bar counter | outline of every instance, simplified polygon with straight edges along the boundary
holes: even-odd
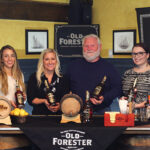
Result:
[[[132,127],[127,127],[123,133],[124,134],[150,134],[150,124],[146,125]],[[19,127],[15,127],[7,125],[2,125],[1,123],[0,128],[0,134],[24,134],[23,131],[21,131]]]
[[[47,144],[50,150],[55,148],[55,150],[60,149],[77,150],[75,149],[96,150],[105,150],[103,149],[112,150],[135,150],[139,149],[141,150],[150,149],[150,121],[146,123],[140,123],[132,127],[103,127],[103,116],[95,116],[96,120],[99,120],[88,125],[72,123],[62,124],[59,123],[61,118],[59,115],[59,119],[55,120],[54,116],[31,116],[27,119],[27,123],[23,124],[14,124],[10,126],[6,125],[0,125],[0,149],[8,149],[20,147],[25,147],[30,145],[33,143],[43,150],[49,150],[45,145]],[[65,142],[69,142],[70,146],[66,146]],[[34,133],[30,136],[31,131]],[[47,140],[47,143],[43,143],[43,142]],[[40,145],[40,141],[42,141],[42,145]],[[92,140],[92,147],[90,144]],[[31,120],[32,124],[29,124]],[[81,140],[79,140],[80,138],[81,136]],[[70,142],[74,142],[73,144]]]

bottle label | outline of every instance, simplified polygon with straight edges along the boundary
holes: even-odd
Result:
[[[17,98],[18,104],[21,104],[22,106],[23,102],[23,98],[22,94],[17,94]]]
[[[90,118],[90,109],[86,109],[83,111],[84,115],[84,122],[88,122]]]
[[[103,88],[99,86],[95,88],[94,93],[95,95],[99,95],[102,89]]]
[[[84,114],[89,114],[90,113],[90,109],[86,109],[82,112],[84,112]]]
[[[52,93],[48,93],[48,98],[50,103],[54,103],[55,102],[53,97]]]

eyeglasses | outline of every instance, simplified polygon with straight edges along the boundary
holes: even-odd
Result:
[[[137,56],[142,57],[144,54],[145,53],[147,52],[137,52],[139,53],[134,53],[130,54],[134,57]]]

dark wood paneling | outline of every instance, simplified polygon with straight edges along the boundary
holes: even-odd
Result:
[[[7,0],[3,1],[0,1],[0,18],[3,19],[8,19],[31,20],[48,21],[63,22],[67,22],[68,20],[69,4],[58,3],[50,2],[40,2],[22,1],[12,1]]]
[[[105,58],[108,62],[112,64],[120,74],[122,76],[125,71],[133,67],[133,63],[131,58]],[[25,82],[27,82],[29,78],[29,77],[32,73],[36,71],[37,67],[38,59],[19,59],[19,62],[21,69],[23,72],[25,78]],[[61,70],[63,74],[65,74],[68,66],[72,60],[77,59],[78,58],[73,58],[65,57],[67,58],[60,57]]]

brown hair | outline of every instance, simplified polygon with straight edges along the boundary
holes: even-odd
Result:
[[[23,75],[20,69],[19,64],[17,59],[17,55],[15,50],[12,46],[8,45],[6,45],[2,47],[0,51],[0,75],[1,87],[1,91],[5,94],[3,95],[7,95],[8,93],[8,84],[7,73],[5,71],[3,62],[2,58],[3,56],[3,52],[7,49],[12,50],[14,54],[16,59],[14,64],[12,68],[12,77],[16,80],[18,80],[20,86],[22,87],[24,93],[25,91],[25,86],[23,80]]]

